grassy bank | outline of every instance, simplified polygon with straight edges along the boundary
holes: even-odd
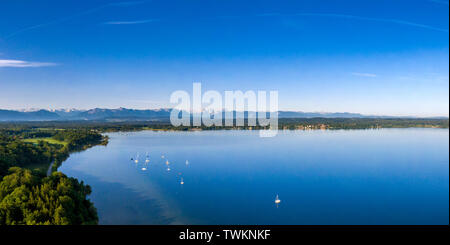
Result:
[[[65,146],[69,143],[65,141],[60,141],[52,138],[50,137],[44,137],[40,138],[35,138],[25,139],[22,141],[31,143],[36,144],[40,143],[38,142],[40,141],[44,141],[50,144],[56,144]]]

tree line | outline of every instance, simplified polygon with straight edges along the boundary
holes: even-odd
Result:
[[[106,144],[108,139],[95,131],[88,129],[80,130],[74,129],[60,130],[54,129],[46,130],[13,127],[15,128],[0,129],[0,224],[7,225],[34,224],[53,224],[57,225],[68,224],[96,224],[98,220],[96,209],[87,197],[91,192],[90,186],[56,171],[47,177],[43,172],[27,169],[37,164],[49,164],[54,162],[54,169],[67,158],[72,151],[82,150],[97,144]],[[36,143],[23,142],[23,139],[49,137],[56,140],[65,142],[67,144],[52,144],[41,139]]]
[[[98,220],[97,212],[93,204],[86,198],[91,192],[90,186],[86,185],[82,182],[78,182],[75,178],[69,178],[60,172],[54,172],[50,177],[43,177],[38,175],[27,169],[16,167],[11,167],[8,175],[4,176],[0,184],[0,225],[60,225],[83,224],[97,224]]]
[[[171,125],[170,121],[132,121],[132,120],[112,122],[113,121],[53,121],[31,122],[16,122],[12,123],[4,122],[0,122],[0,130],[9,131],[11,135],[15,134],[20,137],[28,134],[33,137],[42,134],[48,134],[48,130],[54,129],[93,130],[97,132],[107,132],[136,131],[148,129],[185,131],[195,129],[209,130],[228,129],[250,129],[247,118],[245,121],[245,126],[237,127],[216,126],[208,127],[204,126],[196,127],[180,126],[176,127]],[[449,119],[443,118],[349,118],[320,118],[279,118],[278,124],[280,129],[322,128],[333,129],[362,129],[385,128],[431,127],[436,128],[449,128]],[[251,129],[262,129],[265,127],[253,126]],[[19,131],[21,135],[17,135]]]

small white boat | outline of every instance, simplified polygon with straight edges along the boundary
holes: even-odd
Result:
[[[139,162],[138,158],[139,160],[139,155],[138,153],[134,161],[136,163],[138,163]]]
[[[184,185],[184,182],[182,177],[181,180],[180,184],[183,185]]]
[[[278,193],[276,196],[275,203],[278,204],[282,201],[279,199]]]
[[[168,166],[167,171],[170,171],[170,167],[169,168]]]
[[[144,167],[140,170],[145,171],[148,169],[145,167]]]
[[[161,155],[161,158],[164,159],[166,157],[163,155]]]

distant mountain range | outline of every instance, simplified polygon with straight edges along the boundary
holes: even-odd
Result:
[[[57,114],[53,112],[46,110],[31,111],[27,112],[8,110],[1,110],[0,108],[0,121],[39,121],[58,120],[62,118]]]
[[[108,109],[94,108],[96,109],[84,110],[71,109],[51,110],[24,110],[20,111],[16,110],[4,110],[0,109],[0,121],[40,121],[63,120],[118,120],[122,121],[129,120],[146,120],[165,121],[169,120],[172,109],[154,109],[140,110],[123,108],[113,109]],[[345,112],[341,113],[325,113],[311,112],[289,111],[279,111],[279,118],[350,118],[394,118],[389,116],[376,116],[364,115],[357,113],[349,113]],[[245,114],[245,118],[249,117],[247,111]],[[443,119],[448,117],[439,117]]]
[[[112,120],[116,119],[129,120],[161,120],[170,118],[171,109],[136,110],[123,108],[113,109],[108,109],[94,108],[96,109],[84,110],[69,109],[53,110],[37,110],[33,111],[27,110],[18,111],[14,110],[4,110],[0,109],[0,121],[38,121],[61,120]]]

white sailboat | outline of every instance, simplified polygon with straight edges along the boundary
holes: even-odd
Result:
[[[146,157],[145,163],[146,161],[146,163],[150,162],[149,157],[147,152]]]
[[[281,201],[279,198],[278,194],[277,193],[275,200],[275,204],[277,204],[277,207],[278,205]]]
[[[183,185],[184,185],[184,181],[182,177],[181,180],[180,184]]]
[[[136,163],[140,162],[139,161],[139,153],[138,153],[134,161]]]

